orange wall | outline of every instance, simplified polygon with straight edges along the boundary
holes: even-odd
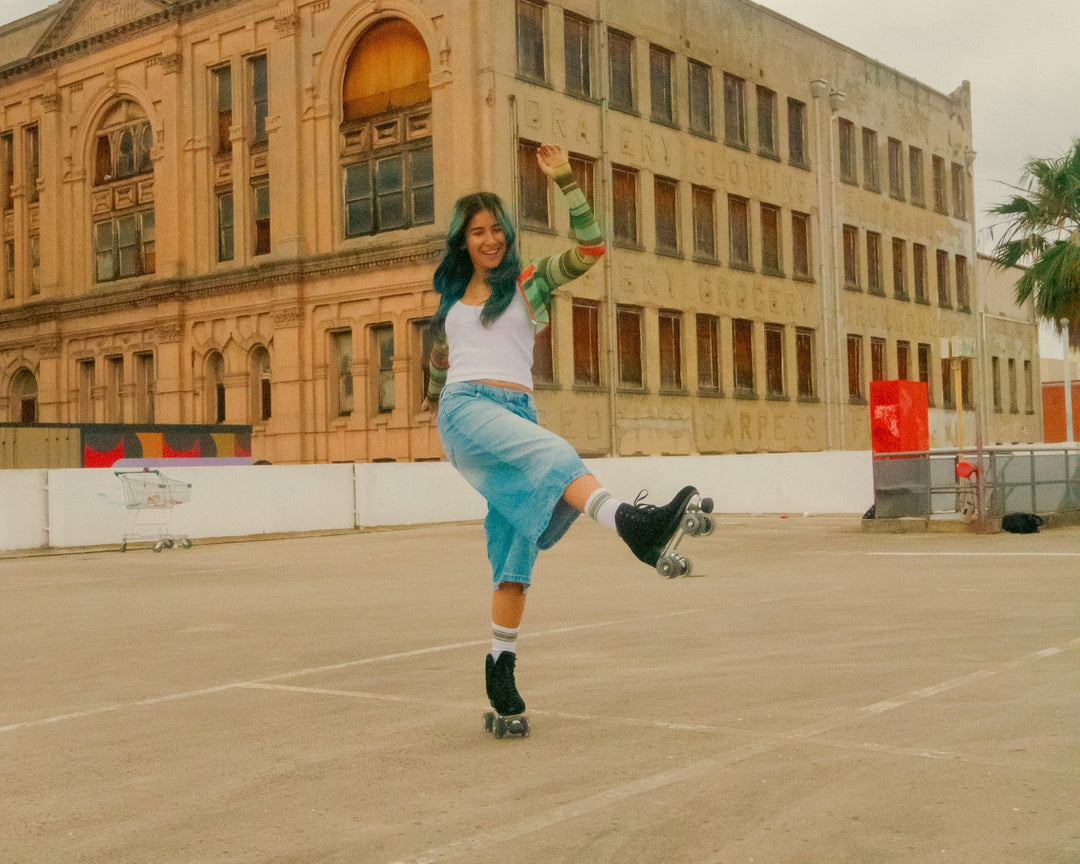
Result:
[[[1044,439],[1046,443],[1065,442],[1065,411],[1063,382],[1055,382],[1042,384]],[[1080,440],[1080,381],[1071,381],[1073,416],[1073,441]]]

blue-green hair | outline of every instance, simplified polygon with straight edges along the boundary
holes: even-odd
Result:
[[[505,205],[499,197],[493,193],[481,192],[464,196],[455,203],[447,231],[446,245],[441,262],[434,273],[433,288],[440,296],[439,306],[432,323],[433,330],[437,333],[443,332],[446,317],[452,305],[462,298],[473,274],[473,265],[466,247],[466,230],[473,217],[480,212],[489,212],[503,231],[506,245],[506,251],[499,265],[490,272],[487,279],[491,292],[481,313],[481,324],[489,327],[508,307],[514,295],[521,265],[516,243],[516,228]]]

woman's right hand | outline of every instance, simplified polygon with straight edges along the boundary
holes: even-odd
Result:
[[[537,161],[542,172],[549,178],[553,178],[558,167],[568,163],[568,157],[565,151],[561,146],[553,144],[541,144],[537,151]]]

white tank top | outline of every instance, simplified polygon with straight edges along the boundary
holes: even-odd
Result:
[[[449,354],[448,383],[487,379],[511,382],[533,389],[532,373],[535,326],[530,317],[527,306],[520,292],[515,292],[513,299],[502,315],[487,328],[481,324],[480,317],[483,307],[456,303],[449,310],[445,323]]]

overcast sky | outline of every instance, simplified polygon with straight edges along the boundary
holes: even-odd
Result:
[[[761,0],[763,4],[946,94],[968,79],[972,86],[976,189],[975,194],[980,227],[979,248],[986,252],[992,247],[984,211],[1009,193],[1006,185],[1018,181],[1026,157],[1059,156],[1080,133],[1080,93],[1076,83],[1080,73],[1080,55],[1075,46],[1080,29],[1080,0],[916,0]],[[0,24],[50,5],[48,0],[0,0]]]

